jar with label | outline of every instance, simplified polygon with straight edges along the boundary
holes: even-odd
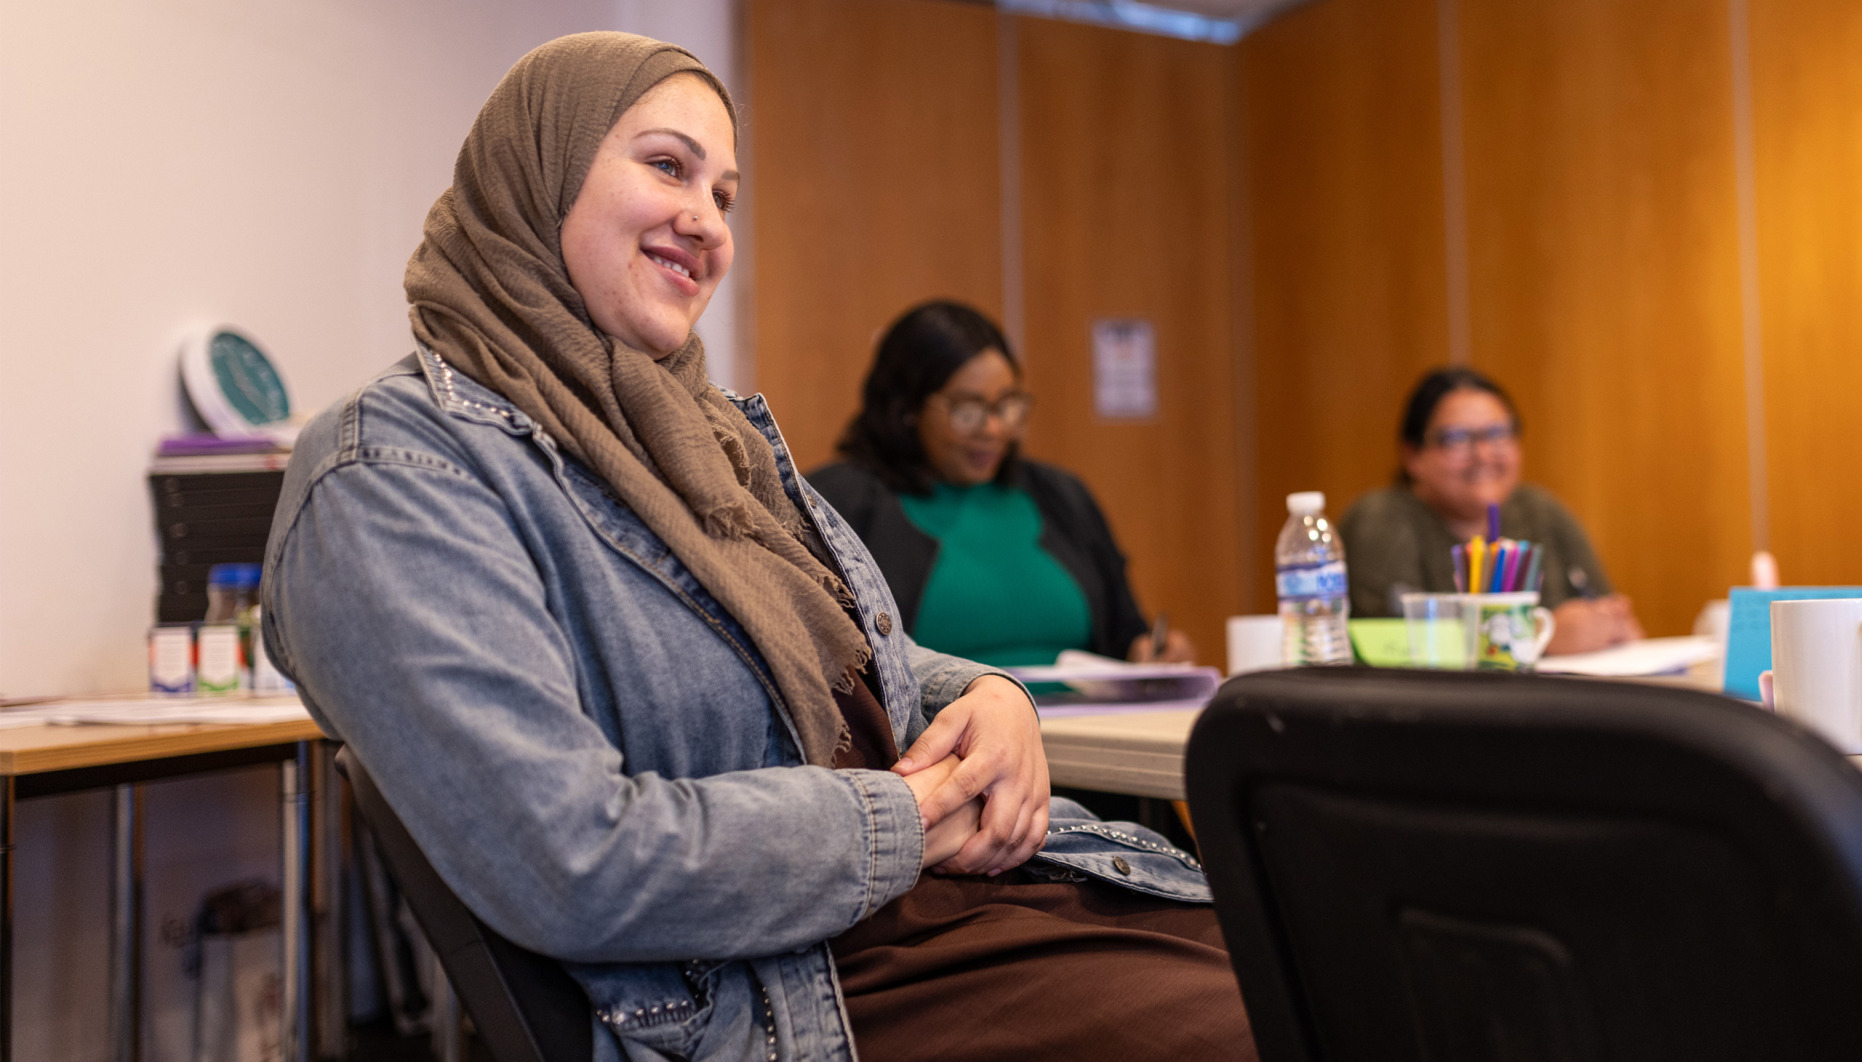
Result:
[[[195,645],[192,624],[159,624],[151,629],[148,637],[149,653],[149,688],[151,693],[183,695],[194,692],[195,674],[194,659]]]
[[[196,685],[201,693],[226,693],[250,688],[252,684],[252,655],[253,615],[257,605],[261,565],[252,563],[214,565],[209,572],[208,588],[209,610],[197,634]]]

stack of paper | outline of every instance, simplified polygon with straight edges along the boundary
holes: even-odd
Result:
[[[1218,669],[1184,664],[1134,664],[1082,652],[1063,651],[1054,665],[1005,668],[1009,673],[1034,688],[1036,703],[1043,716],[1102,712],[1112,704],[1120,710],[1200,707],[1211,697],[1222,679]]]
[[[185,699],[164,698],[56,701],[0,711],[0,729],[40,725],[81,725],[92,724],[147,725],[184,723],[203,724],[257,724],[294,721],[308,717],[297,699],[256,699],[236,697]]]
[[[1544,657],[1537,663],[1537,670],[1542,673],[1582,675],[1600,677],[1625,677],[1681,674],[1694,664],[1714,659],[1720,652],[1718,641],[1709,637],[1681,636],[1638,640],[1595,652]]]

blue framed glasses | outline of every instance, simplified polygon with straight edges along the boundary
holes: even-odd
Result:
[[[1471,453],[1477,445],[1496,447],[1511,444],[1517,440],[1518,432],[1512,424],[1476,428],[1445,428],[1431,433],[1428,439],[1429,444],[1454,454]]]

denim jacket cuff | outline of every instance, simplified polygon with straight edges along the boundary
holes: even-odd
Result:
[[[962,665],[939,669],[935,674],[921,677],[922,695],[927,717],[935,717],[936,713],[963,694],[969,685],[979,678],[988,675],[997,675],[1015,683],[1029,699],[1030,710],[1033,711],[1033,698],[1023,683],[1006,672],[986,665],[965,661]]]
[[[850,781],[861,799],[867,824],[866,840],[869,868],[866,902],[858,920],[865,920],[887,903],[909,890],[919,878],[924,852],[924,830],[917,800],[903,778],[889,771],[869,770],[847,770],[834,773]]]

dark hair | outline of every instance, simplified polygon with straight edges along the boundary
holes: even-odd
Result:
[[[1425,446],[1428,426],[1442,399],[1454,392],[1466,390],[1482,391],[1497,398],[1506,409],[1516,432],[1521,428],[1521,420],[1517,409],[1511,398],[1492,380],[1475,370],[1464,366],[1448,366],[1432,370],[1421,378],[1410,393],[1399,428],[1399,440],[1409,448],[1420,449]],[[1411,480],[1406,469],[1400,467],[1397,476],[1398,482],[1407,483]]]
[[[1021,372],[1003,332],[988,317],[971,307],[951,300],[925,302],[905,312],[890,326],[878,344],[875,360],[862,385],[862,407],[845,430],[836,448],[849,461],[873,473],[893,489],[914,494],[928,492],[939,478],[925,456],[916,425],[927,398],[940,390],[963,365],[986,350],[994,349],[1008,359],[1018,378]],[[1005,482],[1015,462],[1018,445],[1011,443],[994,481]]]

